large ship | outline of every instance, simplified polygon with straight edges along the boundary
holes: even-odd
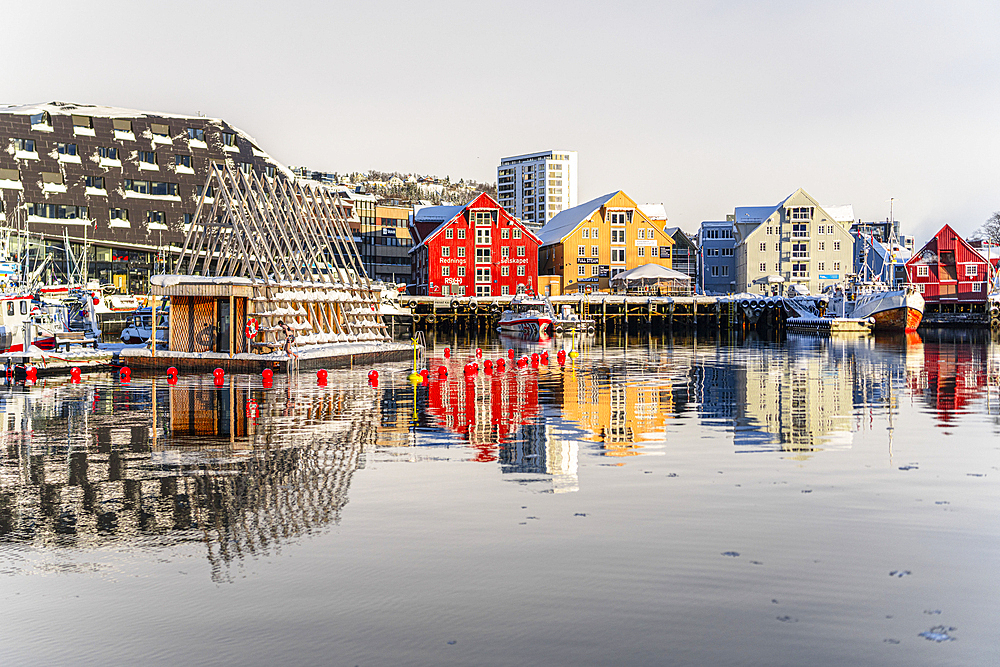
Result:
[[[922,319],[925,303],[916,286],[907,284],[897,289],[891,289],[879,283],[854,285],[854,290],[847,293],[849,304],[853,295],[853,306],[851,317],[858,318],[874,318],[876,332],[904,332],[908,333],[916,331]]]

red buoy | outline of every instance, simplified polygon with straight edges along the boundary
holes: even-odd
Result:
[[[449,347],[445,347],[444,350],[443,354],[445,358],[450,358],[451,354],[451,351]]]
[[[328,373],[326,369],[319,369],[317,372],[317,381],[320,386],[326,386],[327,382]]]
[[[448,368],[442,365],[438,367],[437,372],[438,376],[442,379],[447,378],[448,374]]]
[[[515,351],[513,348],[509,348],[511,349],[508,349],[508,356],[512,361],[515,357]]]
[[[475,353],[477,358],[482,358],[483,354],[482,350],[481,348],[477,348]]]

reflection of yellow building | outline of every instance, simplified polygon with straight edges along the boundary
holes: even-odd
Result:
[[[643,434],[663,431],[673,412],[673,398],[671,382],[661,379],[653,379],[638,383],[613,382],[607,378],[602,379],[591,373],[578,373],[573,369],[568,369],[563,375],[563,416],[594,434],[584,439],[594,442],[603,442],[606,455],[614,456],[630,456],[638,454],[636,442],[640,441]]]

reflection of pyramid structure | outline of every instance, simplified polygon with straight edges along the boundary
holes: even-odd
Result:
[[[110,542],[152,537],[150,544],[163,545],[186,541],[204,541],[218,577],[227,563],[338,521],[353,471],[363,466],[362,447],[374,440],[373,408],[374,394],[356,386],[292,397],[256,391],[260,414],[255,423],[241,412],[242,430],[253,436],[232,441],[228,434],[173,437],[170,430],[159,425],[175,423],[193,405],[198,406],[197,424],[217,430],[230,405],[245,405],[250,393],[198,385],[171,387],[136,383],[95,398],[67,384],[35,418],[34,428],[52,433],[79,430],[79,444],[46,447],[28,439],[6,449],[8,455],[0,460],[0,540],[63,546],[94,546]],[[84,426],[73,416],[81,405],[96,407]],[[62,426],[45,412],[63,413]],[[114,407],[129,404],[124,413]]]

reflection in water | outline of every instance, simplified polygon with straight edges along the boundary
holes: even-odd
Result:
[[[941,425],[950,425],[974,400],[991,399],[990,414],[997,415],[995,345],[988,337],[957,332],[893,338],[847,339],[790,336],[784,341],[747,340],[727,345],[675,339],[616,347],[585,347],[580,357],[561,366],[557,360],[466,378],[461,369],[472,356],[470,349],[428,359],[431,370],[446,365],[449,376],[413,388],[401,367],[386,367],[380,388],[368,387],[363,369],[331,375],[330,387],[316,387],[306,375],[264,391],[258,378],[234,377],[221,389],[204,377],[186,377],[173,387],[162,380],[139,379],[125,386],[109,378],[82,384],[48,380],[32,388],[0,386],[0,543],[13,541],[40,546],[92,546],[121,541],[157,546],[187,541],[204,542],[218,578],[226,578],[229,564],[339,521],[353,472],[363,467],[369,449],[386,460],[419,460],[420,451],[435,457],[455,445],[463,460],[497,467],[508,480],[551,492],[577,491],[587,455],[625,462],[669,446],[679,421],[696,418],[703,427],[731,432],[735,452],[785,451],[800,459],[817,450],[851,446],[854,432],[873,428],[875,416],[887,419],[891,433],[901,400],[919,396]],[[495,359],[503,352],[493,348],[486,357]]]
[[[197,540],[205,543],[217,577],[225,577],[225,566],[235,559],[266,552],[276,543],[315,531],[339,519],[353,471],[363,466],[362,449],[374,440],[375,391],[354,382],[317,392],[250,389],[238,379],[221,390],[199,378],[182,378],[180,385],[169,386],[161,380],[139,380],[130,384],[76,385],[53,382],[25,393],[7,394],[0,500],[0,541],[28,542],[40,546],[94,546],[109,542],[155,536],[157,545]]]

